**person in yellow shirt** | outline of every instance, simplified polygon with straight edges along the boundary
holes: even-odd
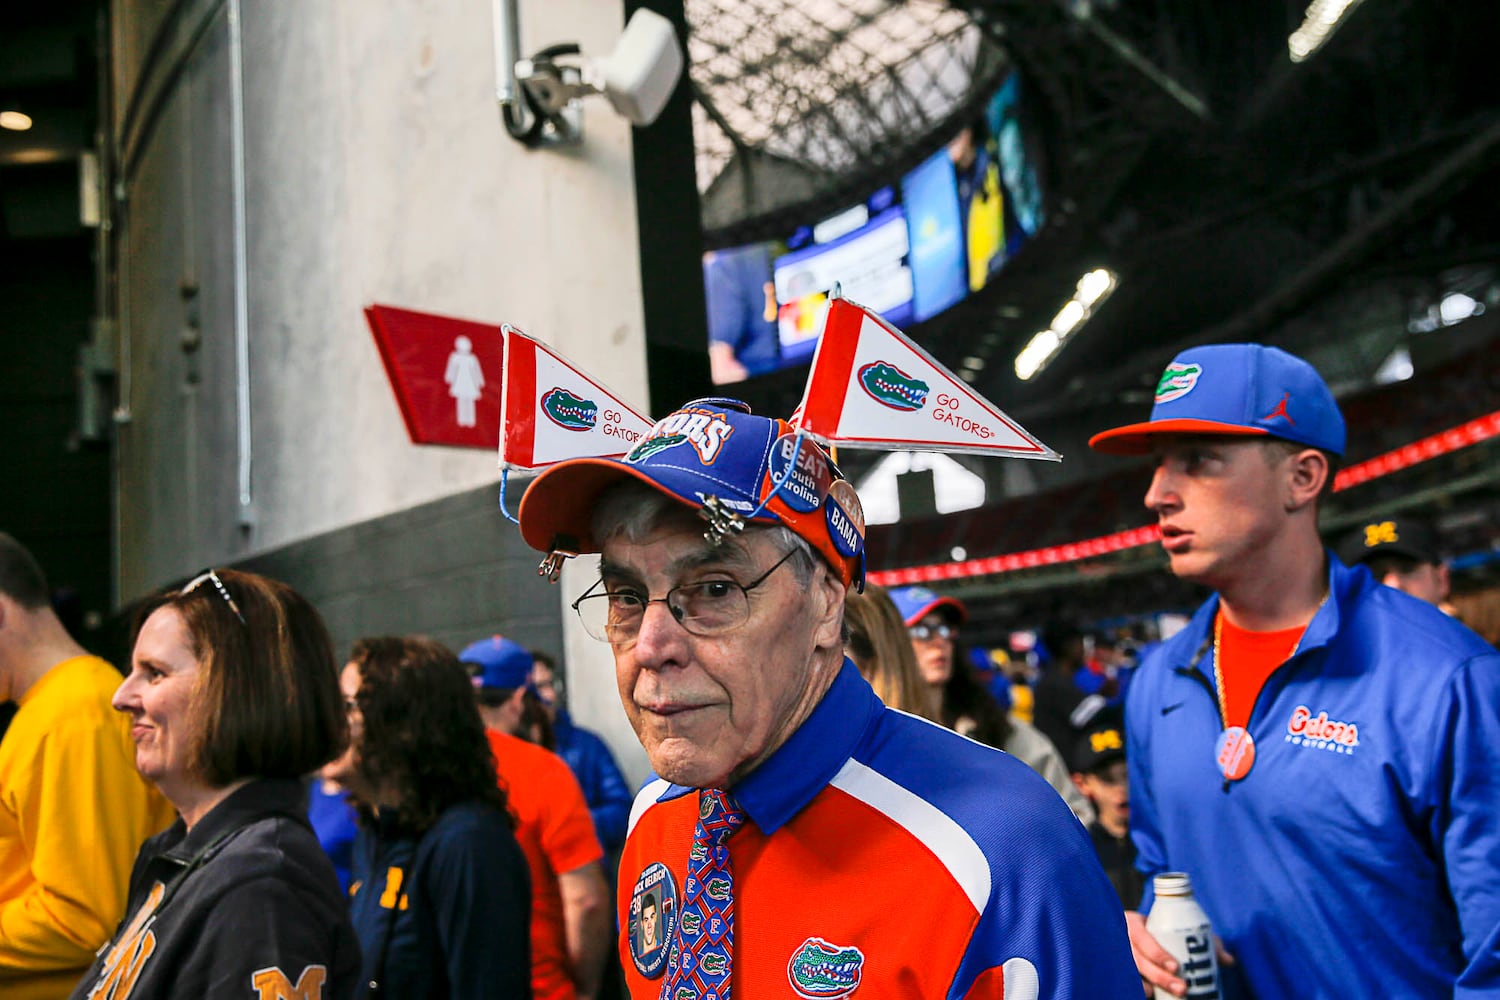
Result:
[[[0,531],[0,701],[14,701],[19,706],[0,746],[0,995],[10,1000],[38,1000],[67,997],[123,915],[130,869],[142,841],[169,825],[174,814],[166,800],[137,774],[128,718],[113,710],[109,701],[123,678],[108,662],[89,654],[71,638],[52,609],[44,574],[28,550],[9,535]]]

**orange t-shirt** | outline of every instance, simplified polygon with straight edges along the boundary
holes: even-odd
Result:
[[[1223,690],[1227,726],[1246,727],[1255,702],[1264,684],[1274,670],[1288,659],[1299,643],[1306,626],[1297,626],[1290,629],[1265,632],[1249,631],[1233,625],[1221,611],[1218,617],[1221,628],[1218,671]]]
[[[600,861],[602,852],[582,790],[568,766],[560,757],[544,748],[494,730],[486,730],[496,761],[500,786],[506,791],[510,810],[517,823],[516,836],[529,867],[532,886],[531,943],[533,996],[538,1000],[572,1000],[575,992],[567,950],[566,935],[558,875]]]

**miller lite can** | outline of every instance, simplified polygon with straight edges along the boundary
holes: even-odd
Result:
[[[1157,874],[1153,881],[1155,900],[1146,921],[1146,929],[1178,962],[1177,976],[1187,983],[1186,997],[1195,1000],[1216,1000],[1221,996],[1214,940],[1209,920],[1194,897],[1189,876],[1183,872]],[[1174,996],[1160,987],[1154,987],[1154,1000],[1175,1000]]]

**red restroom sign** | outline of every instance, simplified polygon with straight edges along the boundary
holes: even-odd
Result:
[[[502,378],[502,336],[500,326],[375,304],[364,310],[412,442],[494,450],[498,447]]]

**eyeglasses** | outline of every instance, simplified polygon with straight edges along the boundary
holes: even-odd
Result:
[[[248,627],[245,619],[238,606],[223,581],[219,578],[214,570],[210,569],[195,577],[183,586],[179,592],[180,595],[186,595],[192,592],[206,582],[211,582],[229,608],[242,625]]]
[[[958,628],[945,624],[933,625],[919,624],[909,627],[909,635],[914,639],[920,641],[929,641],[933,639],[943,639],[948,640],[954,638],[958,633]]]
[[[750,614],[749,592],[760,586],[798,551],[794,548],[786,553],[762,575],[750,583],[743,585],[732,579],[718,578],[678,585],[661,598],[650,598],[629,589],[595,593],[594,589],[603,585],[602,579],[572,604],[588,635],[620,647],[633,643],[639,632],[647,605],[664,602],[675,621],[690,633],[699,636],[713,636],[733,630],[746,622]]]

